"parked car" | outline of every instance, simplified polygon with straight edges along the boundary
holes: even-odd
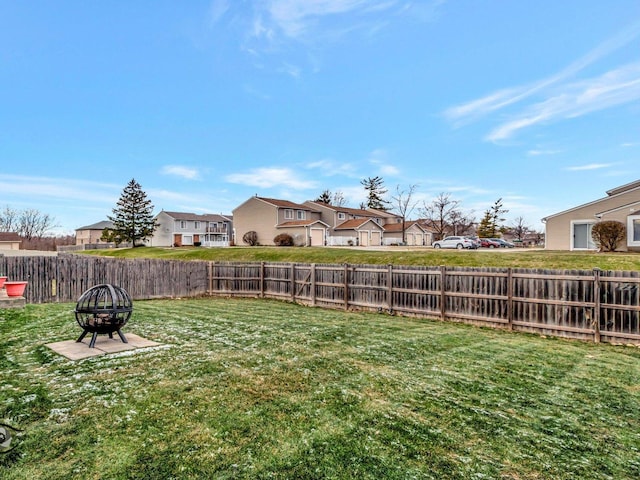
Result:
[[[464,237],[470,240],[475,244],[475,248],[480,248],[480,241],[479,237],[475,236],[466,236]]]
[[[477,248],[475,242],[467,238],[460,236],[448,236],[443,239],[433,243],[433,248],[438,249],[443,248],[466,249],[473,249]]]
[[[486,238],[480,238],[480,247],[487,248],[499,248],[501,247],[500,243],[492,239]]]
[[[493,238],[489,240],[491,240],[498,243],[499,244],[501,248],[512,248],[516,246],[512,243],[499,238]]]

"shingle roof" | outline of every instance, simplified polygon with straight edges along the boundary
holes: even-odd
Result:
[[[371,222],[383,229],[383,228],[375,222],[369,218],[360,218],[358,219],[354,219],[348,220],[335,227],[335,231],[336,230],[357,229],[367,222]]]
[[[402,230],[402,224],[401,222],[399,223],[393,223],[384,225],[384,228],[386,232],[401,232]],[[414,225],[416,225],[423,230],[425,230],[423,226],[421,225],[416,221],[406,221],[405,224],[405,231]]]
[[[307,205],[299,204],[286,200],[276,199],[261,197],[255,197],[277,207],[284,208],[290,208],[315,212],[316,210],[312,209]]]
[[[22,238],[15,232],[0,232],[0,241],[5,242],[21,242]]]
[[[229,221],[233,218],[229,215],[211,214],[197,214],[189,212],[180,212],[162,211],[166,214],[177,220],[185,220],[204,221]]]
[[[113,228],[113,223],[110,221],[102,221],[89,225],[77,228],[76,231],[83,230],[103,230],[106,228]]]

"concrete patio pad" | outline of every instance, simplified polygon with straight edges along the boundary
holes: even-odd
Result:
[[[46,344],[44,345],[55,352],[71,360],[78,360],[107,354],[133,350],[148,347],[157,346],[161,344],[143,338],[135,334],[123,332],[129,343],[123,343],[116,334],[112,340],[108,335],[98,335],[94,348],[89,348],[89,343],[91,339],[90,334],[85,337],[82,342],[76,342],[76,340],[70,340]]]

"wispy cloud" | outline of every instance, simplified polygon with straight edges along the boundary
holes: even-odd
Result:
[[[340,162],[330,159],[323,159],[305,164],[305,168],[309,169],[318,170],[322,176],[332,177],[333,176],[344,176],[352,178],[359,178],[354,165],[350,163]]]
[[[640,35],[640,21],[612,38],[604,42],[582,57],[555,74],[532,83],[498,90],[483,97],[445,110],[444,115],[454,126],[458,127],[509,107],[514,107],[532,97],[538,99],[533,103],[526,104],[511,115],[511,119],[496,127],[486,136],[486,140],[495,141],[505,140],[520,130],[544,122],[550,122],[563,118],[573,118],[595,111],[635,101],[640,97],[640,64],[636,63],[630,64],[611,70],[591,79],[568,81],[582,71],[604,57],[628,44]]]
[[[528,151],[527,150],[527,155],[530,156],[541,156],[554,155],[558,154],[562,152],[562,150],[536,149],[532,149]]]
[[[286,187],[299,190],[318,188],[318,183],[314,181],[297,178],[296,172],[288,168],[281,168],[273,167],[271,168],[260,168],[251,170],[249,173],[242,173],[227,175],[224,180],[231,183],[264,188],[282,187]]]
[[[80,200],[91,203],[114,202],[117,198],[123,186],[99,182],[80,181],[72,179],[0,174],[0,189],[6,199],[19,198],[72,201]]]
[[[597,170],[607,168],[612,166],[615,164],[609,163],[593,163],[591,164],[584,165],[578,166],[571,166],[566,168],[566,170],[571,171],[582,171]]]
[[[194,180],[199,179],[200,175],[199,171],[195,168],[178,165],[169,165],[162,167],[161,172],[164,175],[175,176],[190,180]]]

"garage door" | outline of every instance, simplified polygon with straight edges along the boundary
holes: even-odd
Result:
[[[311,246],[324,246],[324,229],[311,229]]]
[[[424,243],[422,234],[415,234],[415,241],[413,245],[415,245],[422,246]]]
[[[406,236],[406,244],[410,246],[415,245],[415,235],[410,233],[407,233]]]
[[[369,246],[369,232],[367,231],[362,231],[360,232],[359,233],[359,240],[360,246]]]
[[[380,246],[382,242],[381,241],[381,232],[377,231],[372,231],[371,234],[371,245],[374,246]]]

